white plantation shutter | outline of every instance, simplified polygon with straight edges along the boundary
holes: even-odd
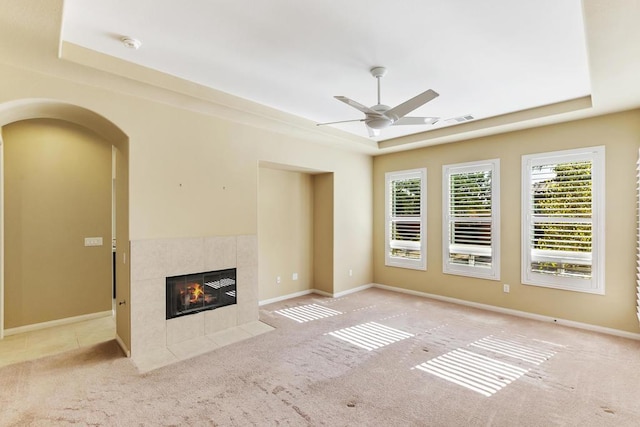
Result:
[[[591,161],[580,161],[533,166],[531,171],[532,189],[531,187],[532,231],[533,261],[556,257],[565,259],[566,263],[575,261],[570,271],[555,266],[554,274],[591,277],[592,229],[592,202]],[[546,267],[542,267],[534,261],[535,267],[545,272]],[[556,172],[558,169],[565,172]]]
[[[444,273],[457,274],[499,280],[499,159],[487,161],[443,166],[443,207],[444,211],[443,232],[443,269]]]
[[[390,172],[385,175],[385,199],[386,213],[385,217],[386,239],[385,257],[386,265],[418,269],[426,269],[425,219],[426,215],[425,203],[426,169],[417,169],[408,171]]]
[[[602,192],[602,176],[604,149],[599,147],[594,149],[576,150],[523,157],[523,213],[524,217],[523,225],[523,255],[523,282],[595,293],[603,293],[602,268],[603,242],[599,231],[603,225]]]

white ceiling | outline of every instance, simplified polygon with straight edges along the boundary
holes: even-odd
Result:
[[[371,66],[385,66],[389,71],[382,81],[382,103],[394,106],[430,88],[439,93],[439,97],[410,114],[451,118],[469,114],[482,119],[583,97],[592,94],[582,2],[578,0],[487,0],[483,1],[405,0],[395,2],[375,0],[323,1],[279,0],[187,0],[183,1],[133,0],[90,1],[84,0],[65,0],[61,40],[206,86],[316,122],[323,122],[363,118],[362,113],[334,99],[334,95],[346,96],[368,106],[376,105],[376,80],[368,73]],[[378,141],[437,129],[451,124],[442,121],[435,125],[397,126],[383,130]],[[352,134],[368,137],[363,123],[333,125]],[[140,50],[125,49],[120,40],[125,35],[143,41]]]

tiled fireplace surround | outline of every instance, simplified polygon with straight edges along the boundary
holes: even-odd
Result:
[[[139,367],[152,368],[218,348],[222,342],[251,336],[258,320],[258,244],[256,235],[138,240],[131,241],[131,357]],[[224,269],[237,268],[237,304],[172,319],[166,320],[166,277]]]

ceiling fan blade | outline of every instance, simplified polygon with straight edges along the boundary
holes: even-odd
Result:
[[[353,122],[362,122],[366,120],[364,119],[355,119],[353,120],[336,121],[332,122],[320,123],[315,124],[318,126],[335,124]]]
[[[366,126],[370,138],[376,137],[380,135],[380,130],[376,129],[373,129],[368,126]]]
[[[428,125],[436,123],[440,118],[436,117],[402,117],[393,123],[393,125]]]
[[[355,101],[343,96],[334,96],[334,98],[352,107],[357,109],[362,112],[368,115],[373,115],[378,116],[382,115],[380,113]]]
[[[439,94],[430,89],[406,101],[387,111],[384,115],[395,121],[403,117],[407,114],[430,101],[439,96]]]

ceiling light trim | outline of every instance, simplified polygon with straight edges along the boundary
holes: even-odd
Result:
[[[142,46],[142,42],[139,40],[135,38],[128,36],[122,36],[121,41],[125,47],[130,49],[137,50]]]
[[[482,136],[498,134],[535,127],[538,120],[558,116],[557,120],[549,123],[568,121],[565,117],[561,119],[560,115],[573,113],[581,115],[577,119],[598,114],[593,110],[592,95],[585,96],[555,103],[482,119],[478,119],[421,133],[385,140],[378,142],[378,147],[381,151],[402,146],[409,150],[408,145],[416,145],[420,144],[433,145],[471,139]]]
[[[89,49],[67,41],[63,41],[60,58],[67,61],[85,66],[129,80],[145,84],[162,92],[185,96],[207,104],[206,111],[193,103],[175,102],[168,101],[165,95],[151,96],[147,90],[142,90],[137,96],[162,102],[234,122],[294,136],[302,136],[306,139],[324,144],[339,146],[346,151],[364,152],[371,155],[379,151],[376,141],[333,128],[318,129],[314,122],[279,110],[205,86],[125,60]]]

